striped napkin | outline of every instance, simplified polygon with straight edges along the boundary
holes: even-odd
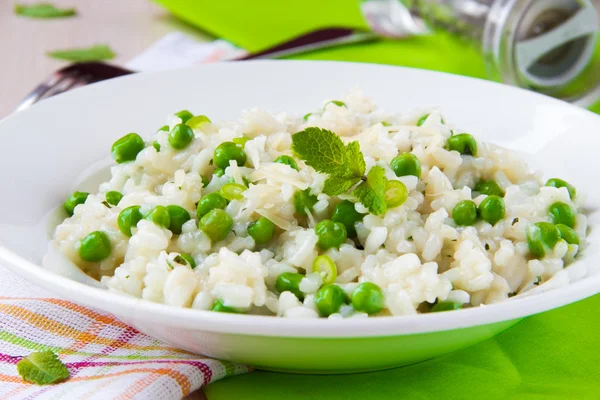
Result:
[[[0,399],[163,399],[179,399],[213,381],[248,371],[246,367],[227,362],[199,356],[175,348],[141,333],[121,322],[111,315],[100,313],[61,299],[54,295],[25,281],[0,265],[0,362]],[[30,384],[22,380],[15,367],[19,360],[34,351],[50,350],[57,354],[70,371],[70,378],[65,382],[53,385],[41,386]]]

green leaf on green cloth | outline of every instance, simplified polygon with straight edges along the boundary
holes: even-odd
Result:
[[[47,56],[58,59],[76,62],[83,62],[94,61],[109,60],[115,58],[115,53],[106,45],[97,45],[86,48],[71,49],[48,52]]]
[[[19,4],[14,4],[14,11],[16,15],[32,18],[48,19],[51,18],[61,18],[75,16],[77,12],[75,8],[58,8],[50,3],[38,3],[29,5]]]
[[[66,367],[52,351],[44,351],[40,352],[35,352],[24,358],[17,363],[17,369],[20,375],[25,381],[41,385],[51,384],[59,382],[69,378],[69,372]]]

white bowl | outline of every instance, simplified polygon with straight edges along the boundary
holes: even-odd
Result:
[[[520,319],[589,297],[600,291],[598,236],[595,226],[599,219],[600,187],[594,176],[600,169],[600,116],[549,97],[485,81],[421,70],[362,64],[331,62],[257,61],[214,64],[184,70],[138,74],[99,83],[48,99],[30,109],[11,116],[0,122],[0,136],[4,151],[0,161],[0,179],[4,182],[0,205],[0,258],[13,270],[32,282],[72,301],[112,314],[143,332],[190,351],[270,369],[307,372],[345,372],[384,368],[420,361],[481,341],[516,323]],[[439,105],[447,119],[481,139],[524,152],[531,163],[548,177],[558,176],[571,182],[585,198],[584,205],[590,221],[589,246],[565,274],[573,283],[547,292],[483,307],[445,313],[410,316],[344,320],[292,320],[270,317],[227,314],[176,308],[109,293],[70,264],[51,263],[52,272],[40,266],[52,233],[52,213],[91,171],[106,160],[114,140],[131,131],[150,135],[170,113],[184,108],[208,115],[214,120],[237,118],[242,109],[258,106],[273,111],[304,113],[325,99],[343,95],[358,85],[382,107],[396,111]],[[585,278],[578,280],[580,272],[589,272]]]

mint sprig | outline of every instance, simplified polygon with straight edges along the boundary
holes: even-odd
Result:
[[[387,206],[385,200],[385,188],[386,184],[385,171],[381,166],[373,166],[367,175],[367,179],[359,185],[358,184],[357,188],[351,193],[360,199],[361,203],[369,209],[369,211],[376,215],[384,214],[387,210]]]
[[[17,369],[20,375],[25,381],[39,385],[52,384],[69,378],[69,372],[65,366],[52,351],[44,351],[40,352],[35,352],[17,362]]]
[[[333,132],[315,127],[310,127],[292,136],[292,148],[295,154],[307,164],[312,167],[318,172],[329,175],[324,183],[323,193],[332,196],[345,193],[358,184],[352,194],[359,198],[360,202],[374,214],[379,215],[384,213],[387,209],[385,202],[385,170],[380,167],[373,167],[365,177],[366,164],[358,142],[354,142],[344,145],[340,138]]]

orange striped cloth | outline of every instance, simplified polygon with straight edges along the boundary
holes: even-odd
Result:
[[[199,356],[171,347],[164,343],[139,332],[108,314],[102,314],[61,299],[32,285],[0,266],[0,399],[175,399],[179,399],[213,381],[249,371],[246,367],[227,362]],[[20,359],[35,351],[50,350],[57,354],[70,371],[70,378],[65,382],[53,385],[40,386],[24,382],[17,372],[16,365]]]

